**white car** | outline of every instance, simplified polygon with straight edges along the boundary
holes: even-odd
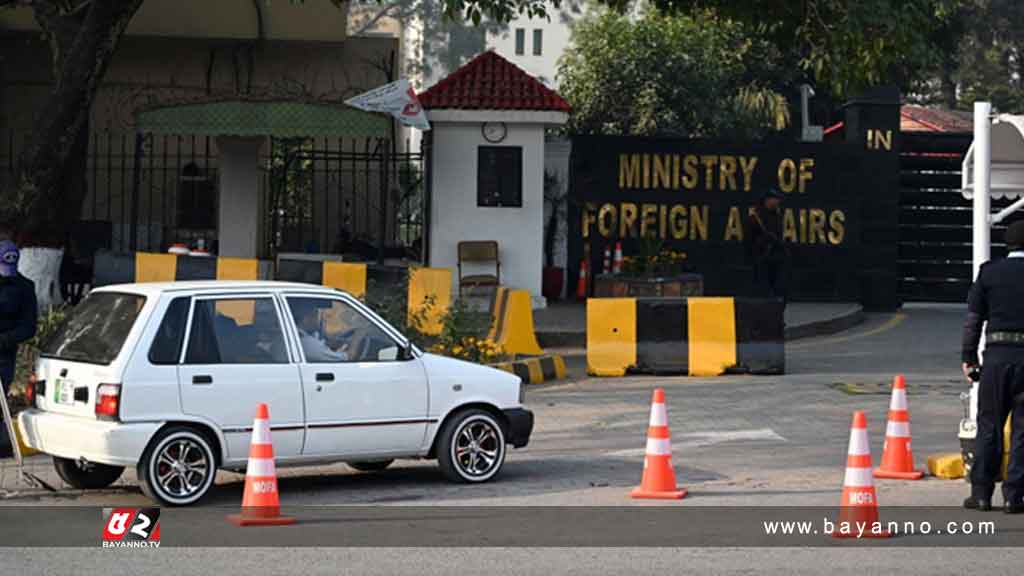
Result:
[[[524,395],[521,378],[496,369],[422,352],[389,324],[349,294],[322,287],[295,283],[206,281],[115,285],[96,289],[74,309],[67,323],[43,348],[33,384],[34,405],[17,416],[28,445],[53,456],[57,473],[76,488],[102,488],[116,481],[126,466],[135,466],[144,493],[164,505],[186,505],[198,501],[210,489],[217,469],[243,470],[247,463],[256,404],[268,403],[274,451],[279,466],[343,461],[360,471],[382,470],[397,458],[436,458],[444,475],[454,481],[474,483],[490,480],[502,468],[507,446],[525,447],[533,427],[533,414],[522,406]]]

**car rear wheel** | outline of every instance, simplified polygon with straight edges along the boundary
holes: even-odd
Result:
[[[216,462],[210,440],[205,435],[191,428],[180,426],[174,426],[161,431],[151,441],[138,465],[137,472],[142,490],[151,499],[168,506],[182,506],[192,504],[200,500],[209,490],[216,474]]]
[[[390,460],[365,461],[355,462],[345,462],[348,466],[358,471],[365,472],[375,472],[382,471],[392,464],[394,460],[388,459]]]
[[[464,483],[480,483],[491,479],[497,474],[503,464],[506,448],[504,430],[492,414],[480,409],[469,409],[459,413],[447,421],[442,429],[437,453],[439,465],[443,473],[449,480]]]
[[[62,480],[72,487],[78,489],[99,489],[107,487],[114,483],[123,473],[124,467],[93,463],[86,463],[66,458],[54,457],[53,460],[56,471]]]

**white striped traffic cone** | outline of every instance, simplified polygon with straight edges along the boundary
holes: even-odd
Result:
[[[877,495],[873,483],[871,468],[872,464],[867,430],[866,417],[862,411],[856,411],[853,416],[849,441],[847,462],[841,499],[840,512],[837,526],[831,535],[838,538],[863,536],[868,537],[887,537],[888,533],[871,531],[878,521]],[[861,526],[867,527],[862,530],[857,529]]]
[[[923,478],[923,472],[914,469],[911,442],[910,424],[905,381],[904,376],[895,376],[893,386],[887,425],[883,455],[881,464],[873,473],[876,478],[916,480]]]
[[[682,499],[688,491],[678,487],[671,461],[671,447],[664,390],[659,388],[654,390],[646,446],[644,467],[641,484],[631,492],[631,498],[658,499]]]
[[[281,516],[275,464],[269,422],[269,411],[266,404],[260,403],[257,407],[256,417],[254,421],[250,451],[246,473],[246,479],[241,514],[227,516],[229,521],[239,526],[262,525],[278,525],[293,524],[296,519]]]

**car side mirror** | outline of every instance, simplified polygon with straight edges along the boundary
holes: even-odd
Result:
[[[405,361],[412,360],[414,356],[413,354],[412,343],[407,343],[407,344],[399,348],[398,355],[398,361]]]

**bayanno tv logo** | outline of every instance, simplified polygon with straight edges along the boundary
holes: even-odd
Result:
[[[102,548],[158,548],[160,544],[160,508],[104,508],[103,513],[104,528],[102,544]]]

